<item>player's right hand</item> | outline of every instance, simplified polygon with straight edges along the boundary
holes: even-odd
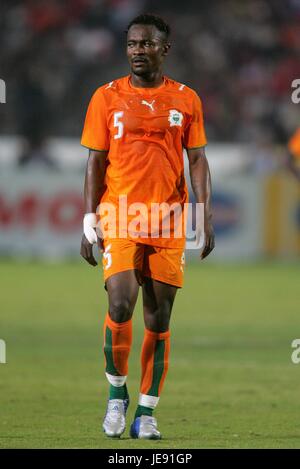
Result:
[[[95,266],[97,265],[97,262],[93,254],[93,244],[90,243],[87,239],[83,233],[81,244],[80,254],[90,265]]]
[[[97,217],[95,213],[89,213],[84,216],[83,225],[83,229],[84,233],[82,238],[80,254],[90,265],[95,266],[98,264],[94,257],[93,252],[93,244],[97,243],[99,248],[102,253],[104,249],[103,243],[103,239],[98,237],[95,229],[97,225]]]

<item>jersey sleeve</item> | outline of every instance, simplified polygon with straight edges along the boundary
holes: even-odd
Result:
[[[104,151],[109,151],[109,131],[107,123],[107,109],[102,89],[98,89],[91,98],[86,115],[85,120],[83,131],[82,133],[81,144],[86,147],[93,150]]]
[[[199,97],[196,93],[193,93],[193,98],[192,117],[184,133],[184,139],[183,143],[185,148],[190,149],[205,146],[207,142],[204,126],[204,121],[203,116],[202,105],[201,101]]]

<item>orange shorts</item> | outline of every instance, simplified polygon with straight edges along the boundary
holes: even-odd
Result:
[[[104,239],[104,246],[105,250],[102,257],[104,277],[105,282],[110,276],[123,271],[135,269],[139,271],[141,275],[141,282],[143,277],[148,277],[181,288],[183,285],[183,279],[185,258],[183,249],[157,247],[138,242],[128,239]]]

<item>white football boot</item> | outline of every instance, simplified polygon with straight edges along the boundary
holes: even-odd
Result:
[[[129,403],[129,399],[121,400],[123,399],[112,399],[108,401],[107,408],[103,423],[103,429],[105,433],[108,437],[117,438],[121,436],[125,430],[126,424],[125,419],[127,410]]]
[[[155,418],[151,416],[143,415],[141,417],[137,417],[132,424],[130,430],[130,434],[131,438],[146,439],[156,440],[161,439],[161,434],[157,428],[157,422]]]

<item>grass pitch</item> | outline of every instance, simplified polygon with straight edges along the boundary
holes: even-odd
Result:
[[[139,352],[142,340],[143,327],[140,301],[137,306],[134,318],[134,342],[130,360],[130,370],[128,386],[131,398],[126,431],[121,440],[110,440],[103,435],[101,426],[107,398],[107,385],[103,371],[102,340],[102,322],[107,309],[107,302],[100,268],[94,269],[83,263],[51,265],[30,263],[12,263],[3,261],[0,268],[1,292],[0,338],[7,342],[7,364],[0,364],[0,448],[265,448],[300,448],[299,398],[300,366],[291,362],[291,340],[300,337],[299,290],[300,267],[296,265],[257,264],[253,265],[214,265],[207,263],[191,264],[186,268],[185,287],[178,293],[173,312],[170,369],[156,414],[164,440],[156,442],[131,440],[128,436],[129,425],[132,419],[138,395],[139,379]]]

